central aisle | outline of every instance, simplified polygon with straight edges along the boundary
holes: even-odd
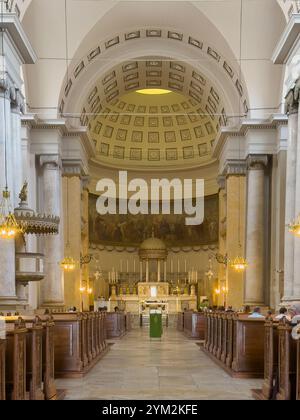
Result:
[[[66,399],[133,399],[158,400],[162,399],[173,400],[192,399],[196,400],[207,399],[251,399],[251,388],[261,388],[262,380],[251,380],[233,379],[211,361],[199,348],[196,343],[185,338],[183,334],[172,329],[166,329],[162,341],[150,341],[148,334],[148,329],[135,329],[126,335],[122,340],[115,341],[109,352],[84,379],[57,380],[58,387],[68,390]]]

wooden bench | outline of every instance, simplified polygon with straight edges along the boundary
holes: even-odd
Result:
[[[0,400],[4,400],[6,399],[5,396],[6,395],[5,390],[5,358],[6,340],[4,339],[0,339]]]
[[[132,314],[130,313],[126,313],[125,316],[126,331],[128,332],[132,330]]]
[[[125,314],[121,312],[115,312],[111,313],[107,313],[106,316],[106,329],[107,339],[118,339],[123,337],[126,332]]]
[[[55,366],[55,376],[59,378],[71,378],[84,376],[103,356],[108,349],[105,338],[105,313],[59,313],[53,314],[53,319],[55,324],[53,332],[54,338]]]
[[[177,330],[182,332],[184,329],[184,313],[178,313],[177,316]]]
[[[54,324],[52,316],[42,316],[36,317],[28,316],[24,316],[19,319],[23,322],[27,330],[26,339],[26,380],[27,398],[34,400],[44,399],[49,400],[62,399],[65,393],[61,390],[57,391],[54,374],[54,345],[53,332]],[[10,329],[16,321],[16,317],[6,317],[5,320]]]
[[[255,399],[260,400],[268,400],[275,399],[277,393],[276,389],[278,381],[278,322],[273,321],[272,317],[269,317],[265,323],[265,332],[264,339],[265,343],[264,345],[265,349],[264,356],[264,379],[263,386],[261,390],[253,390],[253,395]]]
[[[29,395],[29,400],[44,400],[45,396],[43,392],[43,326],[42,322],[40,318],[36,317],[32,323],[26,323],[27,332],[26,337],[26,388]]]
[[[293,328],[285,318],[279,322],[278,329],[278,392],[276,396],[277,400],[296,400],[296,373],[297,367],[296,368],[297,357],[296,359],[297,351],[297,345],[296,341],[292,339],[291,333]]]
[[[220,366],[233,377],[248,378],[258,378],[263,377],[264,371],[264,319],[249,319],[247,315],[221,312],[205,313],[207,330],[206,335],[205,344],[202,349],[210,357]]]
[[[6,399],[11,400],[26,400],[26,335],[28,331],[23,320],[20,319],[14,323],[7,326],[6,335],[5,367],[6,377]]]
[[[188,311],[184,313],[183,318],[183,331],[186,336],[191,339],[201,340],[205,340],[206,319],[203,313],[199,313],[190,311]]]

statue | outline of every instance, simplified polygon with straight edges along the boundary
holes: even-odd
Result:
[[[22,188],[20,193],[19,196],[19,197],[21,201],[21,203],[27,203],[28,195],[28,183],[29,182],[25,181]]]

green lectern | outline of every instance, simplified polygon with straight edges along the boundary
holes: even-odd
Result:
[[[151,310],[150,313],[150,338],[161,338],[162,336],[163,331],[162,324],[162,315],[161,311],[155,310]]]

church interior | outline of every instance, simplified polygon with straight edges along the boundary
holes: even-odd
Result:
[[[218,400],[300,400],[300,277],[300,156],[300,1],[285,0],[146,0],[134,1],[118,0],[0,0],[0,400],[92,400]],[[175,209],[184,199],[176,194],[187,180],[203,180],[203,219],[201,224],[187,225],[186,214]],[[170,212],[161,212],[164,204],[159,194],[157,212],[125,212],[121,205],[130,205],[130,192],[137,192],[136,208],[151,200],[152,180],[164,180],[170,184]],[[101,180],[117,186],[118,194],[113,211],[99,212]],[[193,187],[183,196],[193,204],[198,197]],[[107,190],[106,203],[113,203]],[[139,192],[132,187],[142,182]]]

